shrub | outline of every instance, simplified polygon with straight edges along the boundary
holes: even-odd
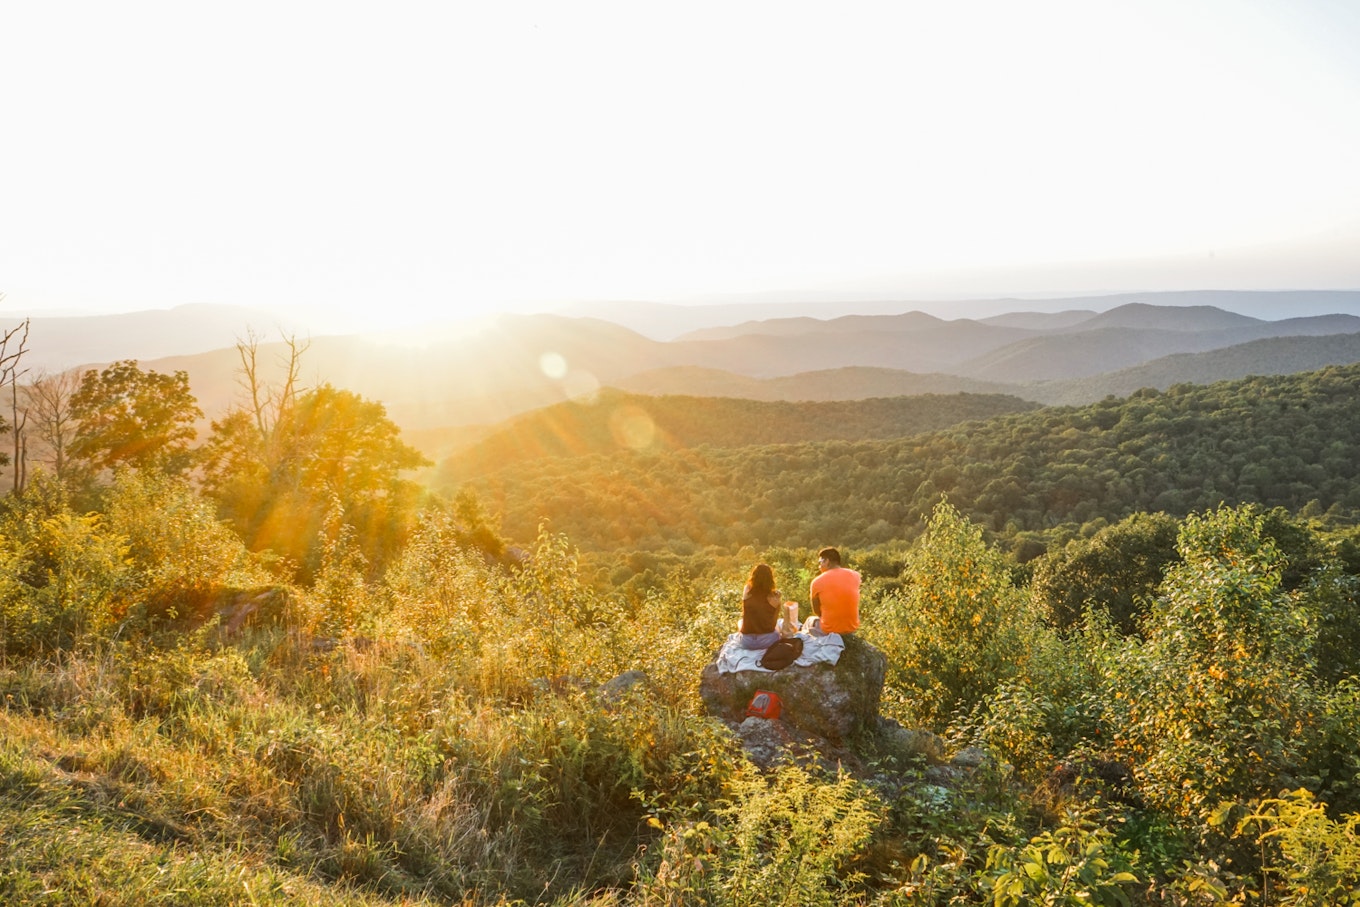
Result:
[[[99,516],[73,514],[65,490],[55,481],[40,473],[21,494],[9,498],[0,514],[0,653],[23,656],[45,650],[70,648],[89,635],[108,634],[127,613],[125,591],[129,583],[123,540],[110,533]]]
[[[1334,683],[1360,674],[1360,576],[1344,572],[1344,568],[1339,559],[1322,566],[1309,576],[1302,588],[1302,602],[1316,628],[1312,658],[1320,681]]]
[[[461,528],[445,512],[429,511],[422,514],[407,546],[382,576],[382,594],[390,606],[388,632],[418,640],[428,654],[463,671],[475,661],[480,634],[494,627],[495,577],[497,570],[480,551],[467,547]]]
[[[130,594],[145,603],[150,614],[173,617],[206,616],[205,612],[224,588],[250,588],[267,583],[271,578],[259,560],[248,552],[240,538],[215,516],[213,505],[196,494],[187,480],[153,473],[123,470],[106,496],[105,525],[109,532],[125,540],[128,549]]]
[[[1360,904],[1360,815],[1352,814],[1336,822],[1327,816],[1325,809],[1307,790],[1299,789],[1263,801],[1255,811],[1239,823],[1238,832],[1255,833],[1265,856],[1265,887],[1273,897],[1271,902],[1287,907],[1335,907]]]
[[[1136,632],[1168,566],[1176,561],[1177,521],[1166,514],[1136,513],[1113,526],[1102,528],[1092,538],[1075,540],[1039,559],[1034,568],[1031,590],[1038,600],[1048,609],[1055,624],[1062,630],[1073,629],[1079,625],[1088,606],[1105,611],[1117,629],[1126,635]]]
[[[1351,677],[1322,693],[1315,720],[1316,726],[1312,744],[1309,748],[1305,768],[1299,780],[1325,801],[1334,816],[1360,811],[1360,678]]]
[[[407,636],[436,653],[455,659],[467,690],[508,700],[528,698],[542,685],[558,687],[608,679],[629,665],[633,654],[627,649],[627,617],[621,604],[598,593],[581,579],[575,552],[563,537],[541,532],[536,544],[522,563],[503,568],[456,546],[444,524],[429,520],[418,532],[416,544],[386,577],[384,587],[393,606],[387,632]]]
[[[1114,704],[1114,684],[1125,649],[1131,644],[1113,626],[1104,610],[1088,610],[1083,624],[1065,637],[1049,630],[1033,633],[1029,658],[1020,674],[1004,683],[976,709],[966,729],[967,737],[1012,765],[1020,780],[1038,785],[1063,759],[1097,757],[1113,745],[1118,719]]]
[[[1117,695],[1127,707],[1128,749],[1138,762],[1146,790],[1159,805],[1182,815],[1207,814],[1222,800],[1242,800],[1269,793],[1280,774],[1298,771],[1306,751],[1316,705],[1309,658],[1314,638],[1296,597],[1280,589],[1281,558],[1275,545],[1263,535],[1261,514],[1253,507],[1225,508],[1184,519],[1178,546],[1183,562],[1170,570],[1149,621],[1147,644],[1130,650],[1118,678]]]
[[[343,506],[338,497],[332,495],[330,508],[326,514],[320,540],[320,563],[311,586],[302,596],[302,629],[310,633],[332,638],[352,637],[361,627],[366,629],[374,626],[379,617],[373,613],[369,584],[367,580],[368,564],[359,547],[354,528],[347,522]]]
[[[678,571],[670,576],[661,588],[646,595],[632,619],[625,623],[619,645],[629,664],[645,672],[654,688],[676,708],[693,709],[699,701],[698,688],[703,669],[735,627],[741,609],[736,594],[741,584],[728,584],[720,591],[691,582],[685,573]]]
[[[729,804],[719,809],[713,819],[681,824],[668,829],[659,862],[639,865],[634,897],[642,904],[718,903],[732,907],[764,907],[772,903],[796,907],[850,903],[865,880],[854,862],[883,820],[883,806],[865,787],[845,776],[825,780],[796,765],[785,765],[772,777],[749,776],[733,782]]]
[[[906,589],[879,602],[863,633],[889,656],[890,672],[885,695],[911,724],[939,730],[971,712],[1001,683],[1017,674],[1027,662],[1040,623],[1023,591],[1013,585],[1005,555],[985,545],[980,528],[961,516],[952,506],[942,502],[935,509],[926,534],[913,550],[904,576]]]
[[[1058,827],[1042,832],[1020,847],[997,845],[990,850],[986,871],[981,876],[982,888],[990,893],[993,907],[1020,907],[1032,904],[1072,907],[1099,905],[1128,907],[1130,901],[1126,888],[1138,880],[1133,873],[1134,855],[1124,852],[1110,831],[1097,822],[1092,814],[1074,812]]]

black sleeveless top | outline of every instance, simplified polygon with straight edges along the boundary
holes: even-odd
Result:
[[[752,592],[748,587],[744,592],[742,600],[742,633],[752,635],[775,632],[780,608],[776,605],[770,605],[769,596],[777,595],[777,591],[762,594]]]

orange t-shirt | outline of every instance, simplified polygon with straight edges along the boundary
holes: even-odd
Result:
[[[826,632],[843,633],[854,632],[859,626],[859,594],[861,579],[859,572],[842,567],[835,567],[821,573],[811,581],[810,596],[819,597],[822,629]]]

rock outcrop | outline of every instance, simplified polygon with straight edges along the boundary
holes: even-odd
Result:
[[[777,672],[750,670],[727,673],[719,672],[716,659],[703,670],[699,691],[709,713],[737,726],[743,721],[748,703],[758,689],[776,693],[782,701],[780,720],[794,728],[835,743],[844,741],[862,732],[877,730],[878,711],[887,665],[887,658],[880,650],[853,636],[848,636],[837,664],[794,665]]]

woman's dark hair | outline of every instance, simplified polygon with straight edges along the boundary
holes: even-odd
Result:
[[[766,564],[761,563],[754,566],[748,579],[748,584],[752,594],[767,595],[774,590],[774,580],[772,568]]]

